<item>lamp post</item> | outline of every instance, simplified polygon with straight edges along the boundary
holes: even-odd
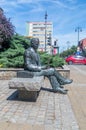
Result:
[[[67,48],[69,51],[70,45],[70,41],[67,41]]]
[[[45,16],[45,53],[46,51],[46,44],[47,32],[47,16],[48,16],[46,11]]]
[[[78,32],[78,45],[79,43],[79,33],[82,32],[82,28],[78,26],[75,30],[75,32]]]

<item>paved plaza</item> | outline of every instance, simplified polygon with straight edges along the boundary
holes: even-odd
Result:
[[[82,66],[84,65],[80,65],[76,66],[72,65],[73,66],[67,66],[69,67],[71,71],[70,76],[73,80],[73,82],[70,86],[69,88],[68,86],[69,93],[68,91],[68,96],[70,101],[75,115],[79,125],[80,130],[86,130],[86,65]]]
[[[44,85],[40,92],[36,102],[20,101],[18,100],[17,95],[17,91],[15,90],[9,89],[8,84],[9,80],[0,80],[0,130],[86,130],[85,124],[84,127],[80,126],[78,119],[76,108],[72,105],[74,105],[74,99],[71,98],[73,95],[74,88],[73,90],[72,87],[77,86],[76,84],[78,84],[78,86],[80,86],[79,82],[77,83],[77,80],[80,81],[76,78],[73,83],[74,84],[68,85],[70,86],[67,85],[64,87],[69,89],[69,90],[67,95],[60,94],[58,93],[54,93],[50,91],[51,87],[51,86],[47,78],[46,78],[44,82]],[[86,91],[85,80],[82,84],[83,88],[85,88]],[[71,76],[73,79],[72,75],[76,74],[72,71],[72,74]],[[85,112],[86,112],[84,108],[84,114],[86,114]],[[75,98],[78,100],[78,99],[79,96]],[[76,93],[78,91],[75,91],[75,95]],[[86,93],[85,95],[84,93],[84,99],[85,97]],[[76,104],[75,102],[75,106],[77,106]],[[84,71],[83,72],[84,74]],[[84,104],[84,101],[83,102]],[[83,107],[83,104],[82,105]]]

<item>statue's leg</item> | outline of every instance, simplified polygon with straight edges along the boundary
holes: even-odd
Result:
[[[61,85],[68,84],[72,83],[72,80],[64,78],[60,73],[53,68],[48,69],[42,70],[39,72],[34,72],[34,76],[48,76],[46,77],[51,76],[55,76],[56,77],[58,81]]]
[[[56,70],[54,72],[56,73],[54,73],[58,81],[61,85],[69,84],[73,82],[73,80],[69,79],[68,79],[64,77]]]
[[[67,94],[67,90],[62,89],[60,86],[60,85],[55,76],[48,76],[49,79],[54,92],[59,92],[63,94]]]
[[[50,76],[54,75],[55,71],[54,73],[54,68],[49,68],[51,69],[46,69],[42,70],[39,72],[33,72],[34,74],[34,76]]]

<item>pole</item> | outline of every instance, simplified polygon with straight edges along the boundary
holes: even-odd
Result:
[[[70,41],[67,41],[67,50],[69,50],[70,46]]]
[[[80,32],[82,32],[82,29],[78,26],[75,30],[75,32],[78,32],[78,45],[79,43],[79,38],[80,34],[79,36]]]
[[[47,32],[47,16],[48,16],[46,11],[45,16],[45,53],[46,51],[46,44]]]
[[[79,27],[77,28],[78,34],[78,45],[79,43],[79,34],[80,28]]]

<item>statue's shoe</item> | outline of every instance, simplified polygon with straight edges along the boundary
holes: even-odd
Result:
[[[60,81],[60,85],[63,85],[72,83],[74,81],[71,79],[66,79],[62,81]]]
[[[59,87],[57,88],[54,90],[53,89],[54,93],[58,92],[62,94],[67,94],[67,91],[69,90],[65,90]]]

